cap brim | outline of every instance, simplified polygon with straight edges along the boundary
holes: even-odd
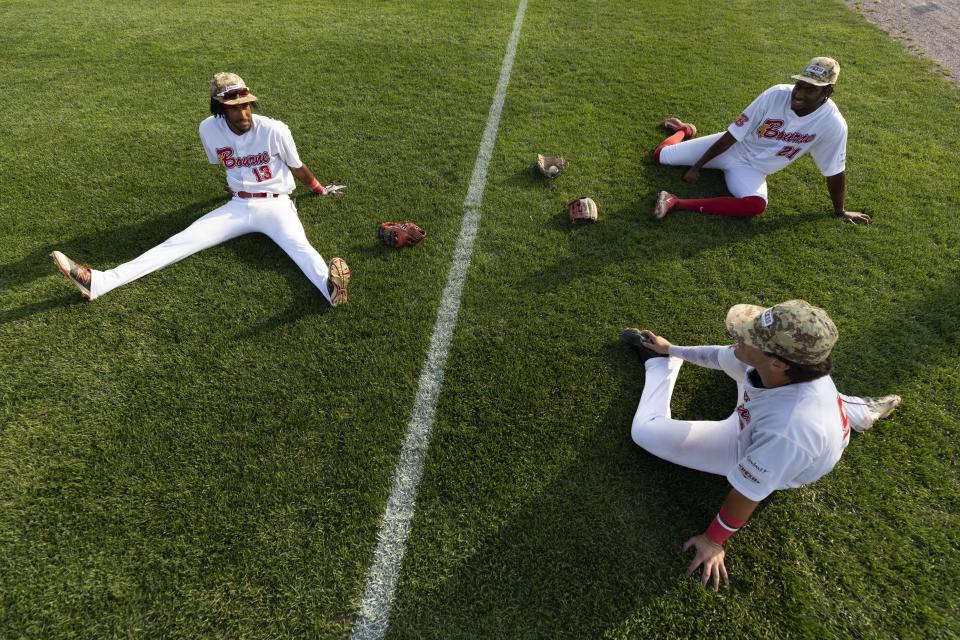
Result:
[[[830,86],[832,83],[815,79],[807,76],[799,75],[794,75],[790,77],[795,80],[801,81],[811,85],[820,86]]]
[[[756,318],[767,309],[761,306],[746,304],[739,304],[731,307],[727,314],[725,321],[725,326],[728,336],[736,340],[742,341],[753,346],[750,337],[750,331]]]
[[[225,100],[218,98],[214,98],[225,105],[236,105],[248,103],[257,101],[257,97],[252,94],[246,94],[248,95],[229,100]]]

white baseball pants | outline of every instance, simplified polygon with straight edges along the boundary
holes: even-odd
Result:
[[[739,429],[736,413],[721,421],[690,421],[671,418],[670,402],[683,359],[671,356],[666,358],[656,357],[646,360],[646,378],[639,405],[633,420],[631,434],[635,443],[653,455],[679,465],[705,472],[724,476],[737,465],[740,455],[738,448]],[[861,398],[841,395],[851,426],[869,424],[870,417]]]
[[[235,197],[225,204],[201,217],[184,230],[131,261],[106,271],[92,270],[91,300],[114,289],[183,259],[195,253],[248,233],[260,232],[268,236],[288,254],[329,302],[330,296],[328,285],[328,267],[323,258],[309,242],[292,200],[286,194],[278,197],[240,199]]]
[[[741,198],[751,196],[758,196],[768,202],[768,193],[765,174],[752,167],[739,157],[735,145],[722,154],[714,158],[703,167],[710,169],[719,169],[723,171],[728,190],[734,197]],[[659,162],[664,165],[679,166],[693,166],[703,155],[724,133],[720,132],[699,138],[695,138],[665,147],[660,151]]]

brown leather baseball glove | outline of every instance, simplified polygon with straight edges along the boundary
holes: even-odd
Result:
[[[426,236],[426,232],[417,225],[411,221],[402,221],[400,222],[384,222],[379,225],[377,233],[377,237],[387,246],[395,248],[411,247],[419,243]]]
[[[581,221],[588,222],[596,222],[598,218],[598,209],[594,200],[586,196],[582,196],[568,203],[568,218],[573,225]]]
[[[567,162],[562,156],[546,156],[542,154],[537,155],[536,165],[540,173],[547,178],[554,178],[560,175],[567,167]]]

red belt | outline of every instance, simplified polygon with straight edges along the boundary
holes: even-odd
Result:
[[[265,198],[272,197],[276,198],[281,196],[281,194],[264,192],[251,192],[239,191],[241,192],[234,192],[237,197],[245,199],[250,198]]]

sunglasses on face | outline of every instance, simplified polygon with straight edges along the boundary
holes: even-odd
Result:
[[[239,88],[226,90],[218,94],[218,97],[222,98],[225,100],[230,100],[242,97],[246,97],[249,93],[248,87]]]

